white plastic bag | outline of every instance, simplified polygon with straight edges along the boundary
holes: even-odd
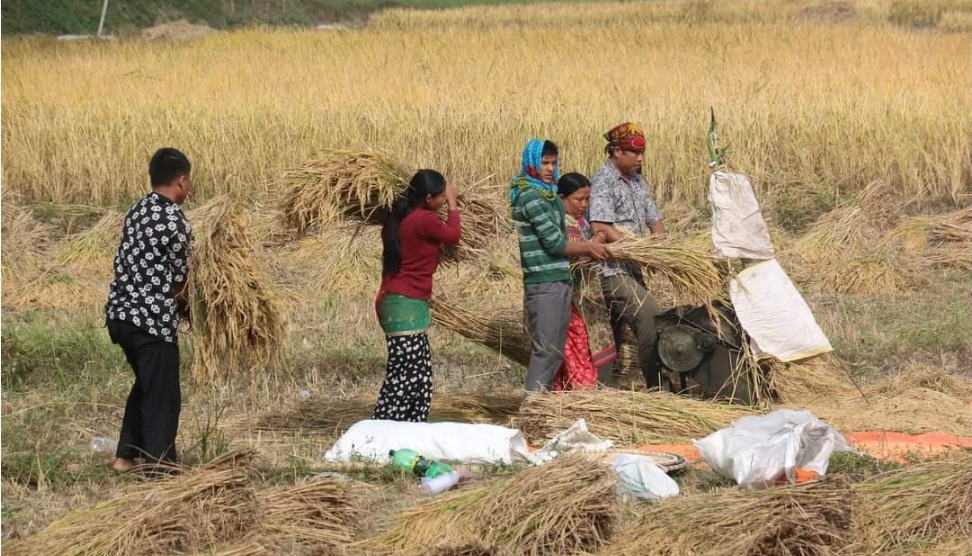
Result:
[[[544,444],[542,448],[529,453],[525,450],[517,454],[534,465],[538,465],[548,462],[563,453],[576,450],[586,452],[605,452],[613,447],[613,442],[609,440],[603,440],[588,430],[584,419],[578,419],[573,425]]]
[[[757,356],[769,354],[785,362],[798,360],[829,352],[833,349],[827,338],[816,322],[809,307],[777,261],[773,259],[756,264],[741,271],[730,283],[730,295],[737,318],[744,329],[750,336],[752,349]]]
[[[494,463],[512,463],[512,453],[526,451],[526,442],[519,430],[492,425],[445,422],[435,423],[421,423],[378,420],[365,420],[357,423],[347,430],[324,456],[325,461],[342,462],[358,460],[386,463],[390,461],[389,454],[391,450],[406,448],[415,450],[427,459],[451,463],[481,464]]]
[[[709,200],[712,211],[712,240],[717,254],[722,257],[764,260],[774,258],[774,253],[768,230],[762,217],[761,211],[748,177],[742,174],[716,171],[709,176]]]
[[[734,422],[731,427],[719,430],[700,440],[693,441],[704,461],[718,473],[734,480],[741,486],[752,489],[764,488],[784,478],[791,482],[795,481],[794,468],[800,468],[815,472],[822,476],[826,474],[831,452],[855,452],[846,442],[842,435],[815,417],[811,412],[781,409],[762,416],[745,417]]]
[[[618,476],[618,488],[621,493],[652,501],[659,501],[665,498],[679,495],[679,488],[676,482],[649,457],[645,456],[629,454],[620,454],[613,459],[613,467]]]

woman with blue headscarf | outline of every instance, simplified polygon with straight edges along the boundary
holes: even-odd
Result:
[[[519,247],[524,286],[524,312],[533,345],[525,386],[527,393],[552,389],[555,377],[563,362],[564,350],[571,313],[571,278],[568,256],[587,256],[599,260],[607,259],[608,253],[603,243],[568,241],[564,203],[558,194],[557,183],[559,176],[559,154],[556,144],[542,139],[534,139],[527,143],[522,155],[520,172],[512,179],[510,193],[512,216],[519,230]]]

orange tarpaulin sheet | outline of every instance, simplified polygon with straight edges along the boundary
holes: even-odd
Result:
[[[910,435],[896,432],[874,431],[847,433],[844,437],[851,445],[879,460],[903,463],[908,463],[908,456],[929,457],[950,450],[958,448],[972,448],[972,438],[950,435],[934,432],[926,433],[919,435]]]

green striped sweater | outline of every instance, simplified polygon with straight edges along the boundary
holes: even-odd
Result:
[[[533,188],[525,188],[519,194],[513,210],[513,219],[518,223],[520,255],[524,283],[529,284],[567,281],[571,279],[569,262],[565,255],[567,240],[565,217],[565,209],[562,201],[558,195],[550,202]]]

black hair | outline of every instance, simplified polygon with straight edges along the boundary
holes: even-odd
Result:
[[[590,181],[583,174],[572,172],[561,176],[557,183],[558,189],[558,193],[563,197],[567,197],[579,189],[586,187],[591,187]]]
[[[183,175],[188,175],[191,170],[191,164],[185,154],[176,149],[167,147],[158,149],[152,157],[149,166],[149,173],[152,187],[170,185],[177,179]]]
[[[541,157],[553,155],[554,156],[559,156],[559,153],[557,145],[551,141],[545,140],[543,145],[541,155]]]
[[[438,196],[445,190],[446,182],[444,176],[435,170],[427,169],[421,169],[411,178],[408,188],[396,198],[384,225],[383,236],[383,253],[382,257],[383,275],[394,276],[400,271],[402,251],[399,230],[400,224],[408,214],[423,203],[427,196]]]

